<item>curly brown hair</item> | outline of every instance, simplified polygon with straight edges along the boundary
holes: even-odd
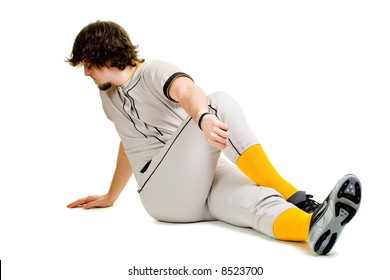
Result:
[[[137,62],[142,62],[145,60],[138,57],[138,45],[133,45],[127,32],[122,27],[115,23],[110,21],[96,21],[85,26],[78,34],[74,42],[72,52],[69,58],[66,59],[66,62],[75,67],[83,63],[89,66],[94,66],[99,68],[104,67],[115,67],[123,71],[128,65],[135,67]]]

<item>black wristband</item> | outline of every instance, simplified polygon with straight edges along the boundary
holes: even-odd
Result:
[[[211,114],[208,112],[203,113],[199,118],[198,123],[199,128],[202,130],[201,125],[201,123],[203,119],[206,115]]]

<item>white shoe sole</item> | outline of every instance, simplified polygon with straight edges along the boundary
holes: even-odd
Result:
[[[327,255],[333,247],[340,235],[346,224],[348,224],[355,215],[360,206],[361,196],[361,185],[359,180],[355,175],[349,174],[340,179],[329,195],[313,214],[310,227],[308,242],[313,251],[320,255]]]

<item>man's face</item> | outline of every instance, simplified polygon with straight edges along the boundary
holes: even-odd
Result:
[[[112,85],[111,80],[112,76],[111,78],[112,73],[111,72],[107,67],[97,68],[98,67],[88,65],[83,63],[84,71],[84,75],[92,78],[99,89],[104,91],[105,90],[109,89]]]

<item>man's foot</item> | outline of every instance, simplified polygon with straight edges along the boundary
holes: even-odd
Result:
[[[344,227],[354,216],[359,208],[361,200],[361,185],[359,180],[355,175],[349,174],[340,179],[329,195],[313,214],[310,224],[309,236],[308,241],[311,248],[319,255],[325,255],[330,252]]]
[[[303,191],[298,191],[287,200],[289,202],[295,205],[295,206],[308,213],[312,213],[313,212],[317,209],[320,204],[314,200],[312,199],[313,195],[308,195]]]

